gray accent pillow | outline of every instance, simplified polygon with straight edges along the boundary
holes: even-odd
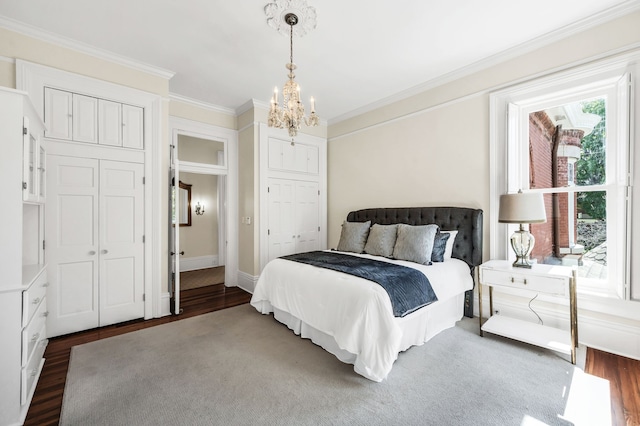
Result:
[[[386,257],[392,257],[397,235],[397,225],[384,225],[374,224],[371,228],[366,244],[363,251],[368,254]]]
[[[432,254],[431,258],[432,262],[444,262],[444,257],[446,246],[451,234],[442,232],[436,234],[433,247]]]
[[[455,230],[453,231],[441,231],[441,233],[446,233],[450,235],[450,237],[447,242],[444,254],[444,258],[445,260],[453,258],[452,257],[452,253],[456,237],[459,231]]]
[[[363,222],[349,222],[345,221],[342,226],[341,236],[337,248],[338,251],[361,253],[363,252],[369,232],[371,221]]]
[[[401,260],[405,260],[427,265],[431,265],[431,258],[434,240],[439,228],[434,224],[418,226],[414,226],[403,224],[398,224],[397,238],[393,253],[393,258]]]

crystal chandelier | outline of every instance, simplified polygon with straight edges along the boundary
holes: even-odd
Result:
[[[311,114],[306,118],[304,106],[300,100],[300,87],[295,81],[295,76],[294,71],[297,67],[293,62],[293,28],[298,22],[298,16],[293,13],[287,13],[284,18],[285,23],[290,26],[290,62],[285,66],[289,71],[288,75],[289,79],[284,85],[282,90],[283,100],[282,105],[279,104],[278,89],[276,85],[273,96],[271,100],[268,118],[268,127],[287,128],[289,136],[293,139],[295,137],[303,122],[308,126],[318,126],[319,119],[315,112],[315,102],[312,96],[310,100],[311,108]]]

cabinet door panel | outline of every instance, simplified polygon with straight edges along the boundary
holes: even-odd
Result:
[[[144,128],[143,123],[144,119],[143,108],[124,104],[122,106],[122,121],[123,119],[122,133],[123,147],[127,148],[142,149],[144,148]]]
[[[77,141],[91,143],[97,143],[98,133],[97,119],[98,109],[98,99],[91,97],[77,94],[73,94],[73,129],[72,140]]]
[[[45,103],[44,108],[46,129],[45,134],[48,137],[60,139],[72,140],[72,93],[60,90],[49,88],[45,88]]]
[[[101,145],[122,146],[122,104],[100,99],[98,104],[99,116],[99,142]]]

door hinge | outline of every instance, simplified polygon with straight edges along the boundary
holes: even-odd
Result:
[[[25,190],[27,189],[27,182],[22,182],[22,189]]]
[[[320,230],[320,226],[318,226],[318,233]]]
[[[142,184],[145,185],[146,183],[146,178],[144,177],[142,177]]]
[[[45,250],[45,245],[46,247],[45,243],[45,240],[43,240],[42,243],[42,249]]]
[[[145,235],[143,235],[142,238],[142,242],[145,243]]]
[[[267,187],[267,191],[269,194],[270,190],[270,187]]]
[[[270,235],[270,229],[268,229],[268,235]]]
[[[143,303],[146,299],[146,294],[143,294],[142,297],[142,298]]]
[[[320,195],[320,190],[318,190],[318,195]]]
[[[23,125],[23,135],[27,135],[28,134],[28,130],[26,126],[25,128]]]

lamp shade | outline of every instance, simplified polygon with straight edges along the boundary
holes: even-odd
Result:
[[[515,194],[507,194],[501,195],[500,199],[499,216],[498,221],[501,223],[541,223],[546,222],[546,215],[543,197],[542,193],[525,193],[519,192]]]

